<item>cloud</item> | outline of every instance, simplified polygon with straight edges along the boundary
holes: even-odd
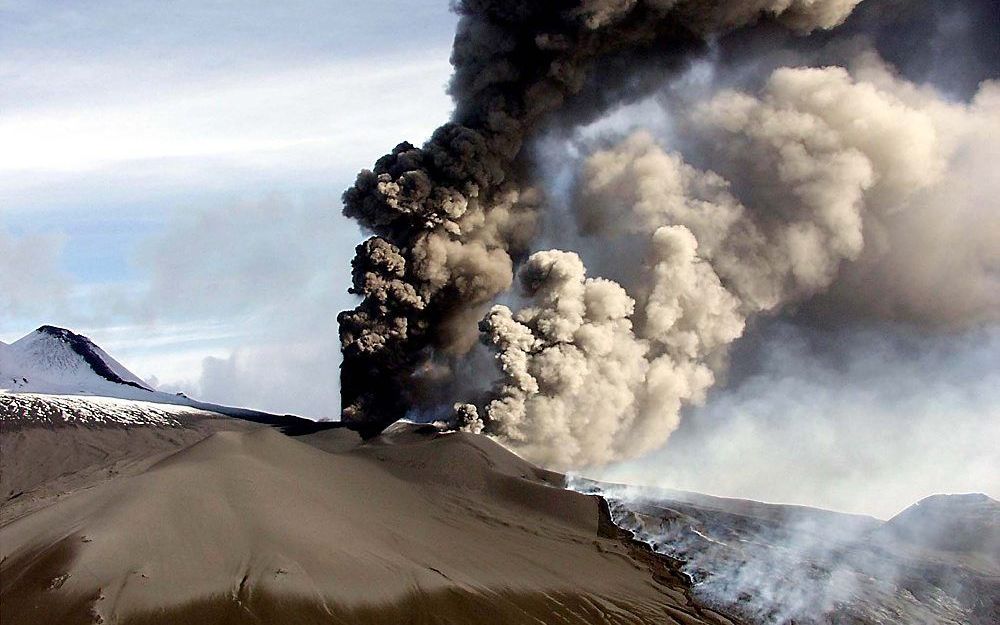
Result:
[[[209,357],[202,362],[200,378],[197,383],[199,399],[278,413],[291,413],[323,420],[339,420],[339,386],[337,382],[337,372],[340,361],[339,338],[327,328],[316,328],[306,333],[297,341],[291,340],[277,344],[250,345],[236,349],[227,358]]]
[[[448,88],[456,103],[452,119],[437,129],[422,147],[403,142],[359,174],[355,185],[346,192],[344,212],[374,236],[368,245],[359,246],[353,263],[355,291],[364,298],[355,309],[340,314],[344,359],[341,378],[344,419],[387,425],[413,409],[424,409],[419,400],[428,386],[419,374],[437,350],[458,354],[470,347],[471,322],[482,307],[509,289],[514,261],[525,252],[532,235],[523,225],[534,222],[535,204],[531,178],[532,163],[523,149],[546,124],[572,126],[646,90],[651,75],[670,76],[718,36],[769,18],[800,34],[835,27],[845,20],[859,0],[762,0],[758,2],[630,2],[598,0],[569,8],[561,5],[470,0],[453,3],[460,18],[451,57],[455,70]],[[658,55],[661,62],[641,62]]]
[[[713,391],[704,407],[693,409],[665,447],[640,460],[619,464],[597,474],[599,478],[775,502],[797,503],[888,518],[919,499],[934,493],[981,492],[1000,497],[1000,453],[995,444],[1000,435],[1000,333],[996,328],[978,329],[959,335],[930,337],[892,326],[818,331],[780,321],[760,330],[757,340],[741,349],[736,367],[743,372],[729,386]]]
[[[267,199],[196,210],[171,220],[164,231],[148,239],[137,252],[136,265],[148,279],[145,292],[139,299],[138,316],[152,319],[182,316],[207,318],[258,315],[280,318],[294,312],[291,307],[312,300],[311,308],[323,306],[340,289],[345,289],[346,279],[335,265],[337,251],[349,249],[358,234],[353,228],[338,224],[333,201],[296,202],[276,196]]]
[[[816,297],[807,310],[831,323],[849,317],[875,317],[933,326],[954,327],[997,319],[1000,298],[1000,220],[989,199],[1000,191],[990,169],[1000,154],[992,137],[1000,130],[999,83],[985,80],[971,102],[956,102],[934,88],[902,80],[872,52],[854,56],[848,67],[778,68],[769,74],[759,96],[726,88],[712,91],[714,79],[725,85],[726,77],[712,77],[695,92],[665,90],[660,118],[669,120],[671,129],[662,133],[665,150],[647,133],[637,133],[611,147],[595,150],[580,169],[581,191],[573,206],[584,234],[632,234],[672,221],[690,226],[725,284],[757,308],[768,309],[788,298],[800,302],[832,286],[830,295]],[[576,149],[588,150],[589,138]]]
[[[359,232],[337,214],[348,172],[405,137],[420,142],[448,115],[448,51],[457,18],[444,2],[416,6],[396,0],[376,0],[362,5],[296,0],[277,7],[254,2],[239,9],[185,0],[174,4],[114,1],[98,6],[44,7],[17,1],[0,4],[0,107],[5,113],[0,121],[0,204],[4,221],[35,232],[59,228],[67,237],[34,237],[22,244],[3,233],[1,261],[29,265],[27,269],[4,271],[0,329],[15,339],[39,323],[57,323],[87,332],[144,376],[155,376],[163,386],[222,402],[323,415],[336,403],[339,350],[334,315],[352,304],[347,267]],[[70,273],[59,282],[42,257],[60,254]],[[284,391],[265,383],[277,376],[301,381]],[[223,362],[258,385],[222,376]],[[58,311],[48,306],[60,289],[67,292]],[[14,305],[25,316],[11,320],[6,310]],[[101,239],[88,238],[96,222]]]
[[[178,83],[165,92],[131,93],[125,100],[97,105],[87,102],[61,101],[55,105],[8,113],[0,122],[0,139],[8,148],[0,159],[0,183],[5,203],[20,212],[59,199],[58,188],[73,187],[77,196],[60,200],[80,202],[80,194],[107,202],[164,193],[231,189],[238,179],[242,188],[287,187],[291,181],[315,187],[344,164],[365,159],[423,122],[428,132],[449,108],[443,88],[449,69],[444,55],[421,57],[367,59],[293,68],[248,76],[227,77],[207,85]],[[374,127],[364,122],[381,110],[388,122]],[[106,72],[131,74],[138,68],[110,67]]]
[[[64,324],[91,337],[132,371],[167,391],[184,393],[203,400],[282,413],[290,412],[317,418],[337,417],[340,393],[337,374],[340,358],[335,312],[352,304],[347,289],[351,277],[342,269],[360,234],[338,216],[335,196],[296,200],[275,195],[265,199],[190,209],[173,216],[156,233],[136,241],[133,263],[137,281],[96,285],[75,284],[56,265],[65,237],[52,235],[15,236],[0,229],[0,314],[11,327],[0,327],[13,341],[40,323]]]
[[[334,312],[350,305],[352,297],[346,293],[349,279],[342,266],[359,235],[355,228],[340,222],[333,197],[296,201],[276,196],[263,200],[195,210],[168,222],[166,230],[144,241],[136,255],[136,265],[146,279],[141,290],[120,301],[125,317],[139,323],[132,330],[138,333],[144,328],[181,327],[185,332],[177,334],[169,349],[185,352],[186,372],[178,364],[163,372],[156,371],[154,359],[147,354],[140,357],[161,385],[210,401],[284,412],[291,411],[317,417],[337,414],[328,407],[337,404],[339,348]],[[123,361],[142,350],[143,339],[134,338],[136,346],[121,343]],[[202,347],[201,357],[184,338],[194,332]],[[210,342],[204,336],[209,328]]]
[[[648,132],[638,131],[581,159],[570,204],[583,235],[583,250],[599,247],[642,249],[640,260],[627,255],[616,259],[630,277],[624,286],[588,277],[579,254],[554,250],[533,253],[520,270],[527,306],[516,313],[500,305],[484,321],[485,341],[496,351],[503,379],[483,413],[484,426],[530,459],[564,470],[629,458],[664,443],[679,421],[682,406],[699,403],[726,363],[729,346],[743,335],[747,319],[789,311],[825,291],[836,282],[845,263],[861,268],[892,266],[898,272],[879,282],[869,270],[855,286],[840,291],[839,305],[859,317],[872,318],[872,302],[885,305],[912,303],[908,320],[959,327],[995,317],[1000,309],[996,218],[976,200],[995,185],[987,173],[996,150],[982,140],[1000,120],[994,101],[997,83],[986,81],[971,104],[953,103],[934,90],[896,78],[878,57],[868,54],[851,67],[784,67],[773,70],[756,93],[723,88],[699,98],[684,97],[675,115],[682,149],[667,151]],[[911,225],[901,233],[885,228],[889,220]],[[700,170],[685,159],[711,163],[712,170]],[[919,218],[896,216],[922,208]],[[963,255],[952,251],[959,242],[968,245]],[[863,259],[867,239],[876,249]],[[957,222],[980,228],[944,228]],[[822,314],[843,323],[827,306]],[[938,304],[942,290],[953,296]]]
[[[294,0],[277,10],[267,5],[249,5],[238,11],[192,2],[172,4],[117,2],[84,10],[69,6],[42,11],[30,3],[11,2],[0,7],[0,70],[5,88],[0,96],[0,142],[9,147],[0,158],[0,200],[5,218],[40,232],[56,223],[63,231],[73,270],[63,285],[70,299],[57,311],[24,308],[24,302],[43,299],[27,288],[45,280],[17,285],[18,306],[26,314],[11,331],[13,339],[39,323],[58,323],[109,338],[119,358],[167,387],[222,402],[251,405],[270,390],[233,383],[227,390],[215,361],[227,361],[250,379],[266,380],[267,368],[285,368],[305,381],[283,407],[276,391],[263,400],[269,409],[327,415],[327,399],[336,396],[339,349],[333,316],[352,304],[347,268],[359,231],[337,214],[348,172],[405,136],[421,142],[446,117],[452,103],[444,91],[450,71],[447,52],[456,19],[445,4],[414,8],[394,0],[377,0],[348,10],[309,0]],[[97,244],[84,239],[94,222],[111,235]],[[322,390],[323,399],[302,403],[308,383]],[[391,25],[412,29],[402,40]],[[303,343],[323,346],[319,351],[302,350]]]
[[[941,175],[925,174],[925,181],[913,181],[908,187],[923,189],[918,193],[895,192],[879,198],[883,210],[870,216],[865,225],[867,245],[857,261],[845,264],[829,296],[817,298],[807,312],[825,322],[846,317],[874,317],[938,327],[959,327],[971,324],[1000,321],[1000,213],[996,209],[996,199],[1000,193],[1000,178],[993,172],[1000,158],[1000,146],[994,137],[1000,136],[1000,81],[985,81],[969,103],[953,103],[943,99],[935,89],[900,82],[885,66],[871,56],[860,57],[855,70],[858,75],[876,85],[896,91],[907,105],[924,110],[933,122],[936,137],[946,158]],[[913,143],[907,143],[905,151],[913,153]],[[885,147],[902,152],[898,146]]]
[[[0,316],[12,318],[44,315],[63,307],[68,296],[70,280],[60,266],[60,257],[67,238],[59,234],[32,234],[16,235],[5,227],[0,227]]]
[[[231,77],[206,86],[181,84],[168,93],[133,94],[124,102],[108,103],[97,110],[86,103],[13,112],[0,121],[0,137],[10,148],[0,160],[0,172],[70,171],[91,171],[132,161],[226,157],[252,165],[276,160],[273,154],[338,142],[355,143],[362,137],[359,120],[371,113],[361,102],[392,108],[403,118],[427,111],[423,107],[431,100],[435,113],[448,107],[440,88],[447,73],[447,63],[430,56],[423,58],[386,58],[374,72],[370,59],[302,67],[260,75]],[[397,86],[401,77],[414,78],[410,90],[388,91],[388,85]],[[133,67],[104,68],[117,73],[132,73]],[[386,137],[391,128],[381,130]]]

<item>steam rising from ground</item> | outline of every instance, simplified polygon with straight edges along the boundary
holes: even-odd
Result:
[[[729,348],[753,318],[801,309],[808,316],[881,317],[948,329],[997,320],[1000,309],[1000,231],[994,209],[999,185],[988,169],[1000,156],[995,138],[1000,127],[1000,83],[986,79],[967,103],[903,78],[866,42],[827,40],[808,54],[803,42],[780,63],[733,60],[726,34],[739,29],[740,46],[773,39],[775,30],[803,35],[842,24],[859,2],[850,0],[722,2],[623,0],[529,3],[468,0],[457,5],[462,18],[453,53],[455,121],[439,129],[422,149],[402,143],[345,193],[345,212],[376,235],[357,248],[353,291],[364,298],[356,309],[341,314],[343,418],[378,423],[461,399],[452,417],[464,428],[490,433],[533,461],[563,469],[606,464],[659,448],[677,427],[684,407],[700,403],[726,368]],[[512,285],[516,267],[520,291],[490,308],[479,325],[482,339],[495,355],[501,379],[484,395],[457,382],[456,369],[471,366],[477,319]],[[653,103],[655,118],[635,120],[588,138],[575,130],[642,98]],[[552,249],[529,254],[534,239],[567,240],[553,225],[576,230],[577,252]],[[568,138],[565,153],[526,148],[547,135]],[[618,281],[592,275],[583,262],[596,251]],[[561,168],[568,161],[569,183],[559,190],[545,176]],[[560,200],[569,208],[569,223],[551,218]],[[707,76],[698,77],[698,62],[708,58]],[[710,60],[721,49],[725,63]]]
[[[995,577],[1000,504],[982,494],[928,497],[885,524],[869,517],[840,514],[821,510],[715,498],[690,493],[597,483],[570,477],[572,489],[606,496],[614,522],[659,552],[676,559],[691,580],[694,593],[705,603],[745,622],[776,625],[834,623],[965,623],[975,625],[995,622],[998,587]]]

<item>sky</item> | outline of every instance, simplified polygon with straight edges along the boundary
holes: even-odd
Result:
[[[448,117],[452,105],[445,91],[450,69],[448,59],[456,19],[444,1],[414,1],[249,3],[217,2],[0,2],[0,195],[0,340],[11,342],[42,324],[60,325],[88,335],[143,378],[213,400],[317,417],[336,417],[338,405],[336,311],[350,306],[348,266],[361,233],[341,215],[339,196],[359,170],[404,138],[419,144]]]
[[[339,414],[337,312],[355,305],[348,292],[350,261],[363,234],[340,213],[340,195],[357,173],[402,140],[419,144],[450,115],[452,104],[446,92],[456,19],[445,0],[234,2],[0,1],[0,234],[0,340],[11,342],[46,323],[83,332],[138,375],[166,391],[182,391],[201,400],[332,420]],[[757,499],[808,504],[887,517],[933,492],[1000,492],[1000,379],[1000,335],[995,324],[929,338],[907,328],[859,327],[824,334],[778,319],[762,323],[735,352],[733,376],[711,392],[705,406],[692,409],[665,449],[602,471],[597,477]],[[825,340],[823,351],[806,345]]]

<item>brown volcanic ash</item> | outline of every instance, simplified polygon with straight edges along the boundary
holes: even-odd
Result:
[[[344,214],[359,221],[374,236],[358,247],[353,264],[353,292],[363,297],[359,306],[338,316],[344,359],[341,374],[343,419],[384,424],[403,416],[413,403],[419,382],[413,376],[435,351],[460,354],[476,340],[475,322],[485,306],[511,285],[513,266],[531,237],[537,200],[522,147],[546,122],[572,125],[622,99],[636,97],[644,92],[644,67],[659,73],[680,65],[714,35],[769,18],[798,33],[833,27],[843,21],[860,0],[767,0],[711,2],[694,0],[565,0],[549,2],[482,0],[462,0],[455,5],[461,17],[452,57],[455,72],[450,89],[457,105],[452,121],[438,129],[422,148],[404,142],[359,175],[355,185],[344,193]]]

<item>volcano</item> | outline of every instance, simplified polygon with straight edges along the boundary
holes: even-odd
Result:
[[[45,420],[54,419],[58,421],[80,419],[87,422],[170,418],[169,415],[202,412],[225,415],[245,420],[288,426],[311,423],[292,415],[276,415],[259,411],[198,401],[182,393],[170,393],[159,391],[130,371],[87,337],[67,329],[49,325],[44,325],[11,344],[0,343],[0,398],[8,412],[18,411],[20,415]]]
[[[292,437],[270,426],[207,414],[182,416],[176,423],[99,425],[24,423],[8,412],[3,414],[3,445],[16,451],[3,467],[13,494],[0,509],[0,596],[4,624],[67,623],[503,623],[732,623],[692,598],[687,581],[670,560],[659,558],[612,526],[602,499],[562,489],[562,477],[531,466],[483,436],[399,423],[366,444],[349,428],[331,427]],[[39,483],[37,473],[54,466],[71,471],[47,471],[53,478]]]
[[[67,330],[45,326],[3,349],[2,374],[8,388],[0,393],[0,601],[4,623],[539,623],[661,623],[676,617],[687,623],[730,623],[729,619],[695,601],[674,562],[658,557],[612,524],[604,500],[564,489],[564,477],[530,465],[486,437],[400,422],[368,441],[346,426],[211,405],[154,390],[87,338]]]
[[[996,536],[1000,504],[983,495],[929,498],[888,522],[826,511],[669,491],[622,498],[620,487],[568,478],[529,463],[486,436],[400,420],[374,437],[350,424],[326,423],[206,404],[153,390],[89,340],[68,331],[44,328],[3,349],[4,375],[19,375],[24,386],[0,392],[0,603],[3,624],[328,623],[526,624],[548,623],[589,624],[882,623],[887,613],[899,622],[992,623],[1000,613]]]

